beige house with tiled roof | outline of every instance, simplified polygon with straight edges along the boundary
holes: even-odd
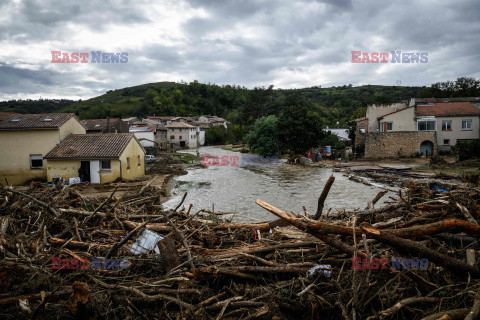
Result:
[[[58,144],[72,134],[86,134],[86,129],[73,113],[54,113],[52,114],[15,114],[10,116],[0,123],[0,184],[4,185],[8,184],[15,185],[22,184],[32,179],[39,178],[43,179],[47,177],[47,169],[43,157]]]
[[[62,178],[66,180],[70,178],[80,177],[82,181],[88,181],[92,183],[104,183],[113,181],[119,178],[126,179],[134,179],[145,175],[145,151],[140,144],[133,133],[123,133],[113,134],[104,134],[72,135],[45,155],[48,182],[56,178]]]

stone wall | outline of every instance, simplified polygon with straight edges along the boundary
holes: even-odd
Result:
[[[368,119],[365,118],[361,120],[357,120],[356,127],[356,132],[354,144],[356,146],[365,144],[365,133],[368,132]],[[360,129],[364,129],[362,133]]]
[[[366,133],[365,150],[365,158],[386,158],[404,156],[411,156],[420,152],[420,146],[423,141],[430,141],[433,145],[433,152],[435,155],[437,151],[436,136],[436,132],[402,131],[404,132],[393,132],[371,133]]]

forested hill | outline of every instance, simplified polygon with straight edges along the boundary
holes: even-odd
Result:
[[[158,82],[109,91],[103,95],[86,100],[73,101],[69,100],[16,100],[0,102],[0,112],[36,113],[59,112],[75,112],[81,119],[90,118],[120,117],[156,115],[176,115],[191,116],[205,114],[221,116],[234,123],[248,125],[252,124],[257,118],[267,115],[279,115],[284,107],[294,105],[306,105],[313,111],[319,114],[324,124],[344,124],[350,120],[363,116],[367,105],[374,103],[387,103],[396,102],[413,97],[420,96],[422,92],[430,93],[433,88],[419,87],[367,85],[358,87],[344,86],[326,88],[316,87],[297,89],[274,89],[273,87],[248,89],[239,86],[204,84],[195,81],[190,83]]]

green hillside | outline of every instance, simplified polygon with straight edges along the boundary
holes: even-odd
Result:
[[[47,112],[75,112],[81,119],[92,118],[143,116],[151,115],[164,116],[172,115],[191,116],[205,114],[216,115],[238,124],[250,126],[258,118],[269,115],[279,115],[286,106],[305,106],[318,114],[324,124],[335,125],[338,121],[341,126],[353,119],[363,116],[367,105],[375,103],[380,104],[396,102],[414,97],[433,96],[443,96],[480,95],[478,81],[468,78],[460,78],[455,82],[437,83],[428,88],[420,87],[367,85],[356,87],[349,85],[328,88],[314,87],[298,89],[274,89],[273,86],[250,89],[240,86],[203,84],[196,81],[187,83],[162,82],[145,84],[121,89],[111,90],[102,95],[86,100],[14,100],[0,102],[0,112],[36,113]]]

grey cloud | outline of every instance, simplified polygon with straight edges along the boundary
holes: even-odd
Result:
[[[0,66],[0,95],[7,93],[65,92],[82,97],[95,95],[100,91],[145,83],[155,73],[167,74],[168,79],[156,79],[156,81],[185,79],[222,84],[233,83],[251,87],[258,85],[281,84],[287,87],[295,86],[359,84],[377,84],[394,85],[398,79],[405,85],[428,85],[438,81],[453,80],[460,76],[480,77],[480,37],[480,4],[473,0],[461,0],[453,3],[432,3],[428,1],[378,2],[366,0],[269,1],[265,0],[253,0],[241,1],[191,0],[184,3],[185,8],[202,9],[208,14],[178,18],[180,25],[179,36],[173,35],[168,43],[147,43],[129,51],[128,64],[99,64],[85,69],[66,66],[41,66],[38,71],[17,68],[12,65],[22,60],[21,56]],[[20,5],[14,22],[0,27],[0,41],[5,44],[14,44],[26,50],[32,41],[58,41],[62,50],[79,50],[61,30],[66,23],[75,23],[80,28],[88,28],[102,34],[107,31],[106,24],[126,25],[134,30],[137,24],[152,25],[152,31],[159,27],[147,18],[153,9],[149,2],[122,1],[118,4],[109,1],[69,2],[54,0],[43,3],[27,0]],[[430,53],[428,64],[386,66],[371,64],[350,64],[352,50],[371,52],[398,50]],[[87,77],[98,81],[83,81]]]
[[[0,30],[4,29],[0,34],[0,40],[8,38],[14,40],[21,34],[20,42],[24,42],[28,40],[43,39],[48,39],[52,36],[56,36],[63,35],[62,28],[67,22],[75,24],[77,28],[87,28],[102,32],[108,24],[128,24],[147,23],[151,21],[147,18],[146,12],[139,8],[138,3],[132,0],[118,2],[100,1],[92,1],[72,2],[60,0],[41,1],[29,0],[25,0],[17,5],[7,2],[0,6],[3,12],[8,8],[15,8],[13,16],[13,23],[7,27],[0,24]]]

